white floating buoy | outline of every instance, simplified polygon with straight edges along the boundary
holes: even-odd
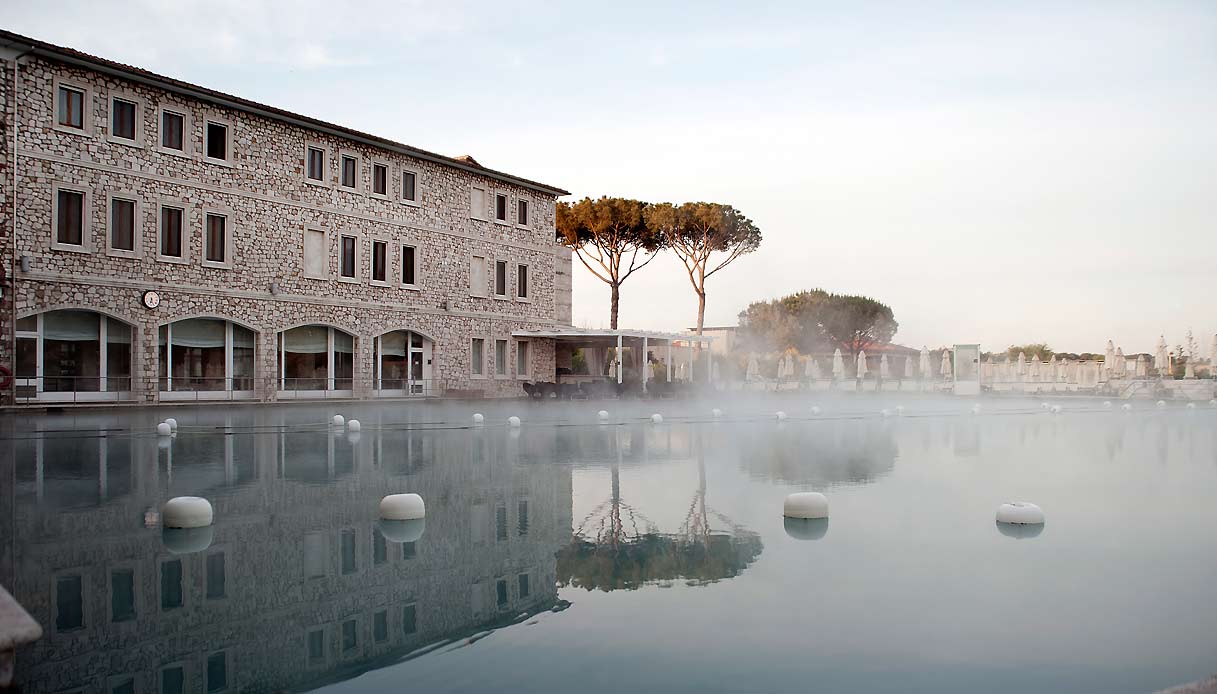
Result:
[[[609,412],[605,410],[600,410],[597,414],[599,421],[603,422],[607,422],[609,419]]]
[[[818,406],[813,406],[810,411],[813,416],[817,416],[821,414],[822,413],[822,409]]]
[[[722,409],[714,408],[711,413],[714,418],[721,418],[723,414]]]
[[[1195,410],[1196,408],[1195,402],[1194,404],[1190,402],[1186,404],[1186,409],[1191,410]]]
[[[1210,399],[1209,403],[1210,407],[1212,407],[1217,408],[1217,399]]]
[[[1121,407],[1122,411],[1127,412],[1131,412],[1133,406],[1129,403],[1125,403],[1121,405]]]
[[[389,520],[409,520],[425,518],[425,503],[420,495],[413,493],[390,494],[382,498],[379,505],[379,514],[381,518]]]
[[[361,423],[356,419],[352,419],[348,421],[347,426],[348,431],[354,433],[361,431]]]
[[[1051,412],[1054,414],[1060,414],[1062,411],[1062,407],[1059,405],[1053,405],[1051,408]]]
[[[787,414],[783,411],[777,411],[775,414],[775,418],[779,421],[783,421],[787,418]]]
[[[1009,502],[1000,505],[996,513],[996,519],[997,523],[1020,524],[1043,524],[1045,520],[1044,512],[1037,505],[1027,502]]]
[[[892,410],[885,408],[880,411],[880,415],[884,418],[888,418],[893,414]]]
[[[1040,406],[1042,410],[1047,411],[1050,409],[1050,405],[1046,402],[1042,402]]]
[[[1163,409],[1167,406],[1166,405],[1165,401],[1161,400],[1157,401],[1156,405],[1159,409]]]
[[[811,519],[828,517],[828,500],[823,494],[816,492],[799,492],[790,494],[784,500],[783,515],[789,518]]]
[[[898,404],[895,408],[895,412],[897,416],[903,416],[903,414],[905,410],[904,406]]]
[[[158,436],[166,437],[172,435],[172,429],[171,425],[166,422],[162,422],[157,425],[157,432]]]
[[[517,416],[512,416],[508,418],[508,425],[513,428],[517,428],[521,426],[521,419]]]
[[[474,425],[482,425],[484,422],[484,415],[480,413],[476,413],[472,415],[472,421]]]
[[[981,413],[982,409],[980,404],[976,404],[971,408],[971,412],[973,415],[977,415]]]
[[[165,423],[169,424],[170,427],[173,432],[176,432],[178,428],[178,421],[174,418],[170,417],[165,419]]]
[[[213,510],[209,501],[200,497],[186,496],[172,498],[160,508],[163,527],[174,528],[193,528],[209,526],[213,521]]]
[[[650,419],[653,424],[660,424],[663,422],[663,418],[661,414],[656,413],[651,415]]]
[[[339,414],[333,415],[332,422],[333,426],[338,427],[343,427],[345,424],[345,420],[343,416]]]
[[[1104,401],[1103,406],[1106,409],[1112,409],[1113,405],[1111,401]]]

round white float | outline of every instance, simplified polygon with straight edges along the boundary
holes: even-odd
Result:
[[[599,421],[603,422],[607,422],[609,419],[609,412],[605,410],[600,410],[597,414]]]
[[[356,445],[360,442],[361,438],[361,432],[357,430],[352,430],[347,433],[347,438],[348,442],[352,445]]]
[[[201,497],[187,496],[170,498],[161,508],[161,517],[163,526],[169,528],[195,528],[209,526],[213,521],[213,510],[209,501]]]
[[[714,408],[711,413],[714,418],[721,418],[723,414],[722,409]]]
[[[787,414],[783,411],[777,411],[775,414],[775,418],[779,421],[783,421],[787,418]]]
[[[650,419],[653,424],[660,424],[663,422],[663,418],[661,414],[656,413],[651,415]]]
[[[784,500],[783,515],[788,518],[809,519],[828,518],[828,500],[823,494],[816,492],[799,492],[790,494]]]
[[[166,437],[172,435],[172,427],[166,422],[162,422],[157,425],[157,432],[158,436]]]
[[[395,520],[381,519],[378,523],[379,530],[384,537],[391,542],[399,543],[416,542],[423,536],[425,528],[425,518],[404,520]]]
[[[1186,409],[1191,410],[1195,410],[1196,408],[1195,402],[1194,404],[1190,402],[1186,404]]]
[[[1165,401],[1161,400],[1157,401],[1156,405],[1159,409],[1163,409],[1167,406],[1166,405]]]
[[[1129,403],[1125,403],[1121,405],[1121,407],[1122,411],[1127,412],[1131,412],[1133,406]]]
[[[472,421],[474,425],[482,425],[484,422],[484,415],[480,413],[476,413],[472,415]]]
[[[810,411],[813,416],[817,416],[821,414],[822,413],[822,409],[818,406],[813,406]]]
[[[187,528],[171,528],[167,527],[162,530],[162,543],[171,554],[189,554],[203,551],[209,548],[214,538],[214,526],[210,526]]]
[[[1007,502],[998,507],[996,514],[997,523],[1018,524],[1043,524],[1045,519],[1042,509],[1036,505],[1028,502]]]
[[[158,448],[161,449],[166,450],[171,448],[173,443],[174,437],[170,436],[158,436]]]
[[[1053,405],[1051,408],[1051,412],[1054,414],[1060,414],[1062,411],[1062,407],[1059,405]]]
[[[788,536],[797,540],[817,540],[823,538],[827,533],[829,522],[829,518],[799,518],[785,517],[784,522],[784,529]]]
[[[895,414],[898,416],[903,416],[903,414],[905,410],[904,406],[900,405],[898,405],[894,408],[895,410]]]
[[[165,419],[165,423],[169,424],[172,431],[176,432],[178,428],[178,421],[174,418],[170,417]]]
[[[382,498],[379,505],[379,514],[382,519],[391,520],[411,520],[425,518],[425,505],[421,496],[414,493],[391,494]]]
[[[1211,399],[1208,404],[1212,407],[1217,408],[1217,399]]]
[[[971,409],[971,413],[974,415],[979,415],[982,410],[981,404],[974,404]]]
[[[1042,402],[1040,406],[1042,410],[1046,411],[1050,409],[1050,405],[1046,402]]]
[[[521,426],[521,419],[517,416],[512,416],[508,418],[508,425],[513,428],[517,428]]]
[[[349,432],[356,433],[361,431],[361,423],[356,419],[352,419],[347,422],[347,428]]]
[[[1113,405],[1111,401],[1104,401],[1103,406],[1106,409],[1112,409]]]
[[[888,418],[892,416],[893,412],[889,409],[885,408],[880,411],[880,415],[884,418]]]
[[[333,426],[338,427],[343,427],[345,424],[345,419],[341,414],[337,414],[333,416],[332,421]]]

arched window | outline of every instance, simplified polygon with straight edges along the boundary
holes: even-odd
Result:
[[[132,325],[89,310],[70,309],[50,311],[20,319],[16,323],[17,353],[15,377],[19,398],[55,401],[122,399],[129,396],[131,389]]]
[[[386,397],[401,397],[407,395],[424,395],[431,394],[433,345],[432,341],[419,333],[403,330],[395,330],[379,336],[375,343],[375,387],[379,395]]]
[[[339,329],[323,325],[305,325],[279,333],[280,397],[301,397],[320,396],[331,391],[349,394],[352,390],[354,358],[354,336]]]
[[[163,399],[176,399],[168,393],[189,393],[188,398],[208,397],[199,393],[213,393],[212,397],[229,397],[234,393],[252,394],[254,388],[255,360],[254,355],[255,335],[253,331],[226,320],[214,318],[191,318],[160,326],[158,340],[159,370],[159,387]]]

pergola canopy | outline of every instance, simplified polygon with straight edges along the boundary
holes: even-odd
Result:
[[[679,342],[686,343],[709,343],[714,339],[712,336],[627,329],[592,329],[572,328],[570,329],[517,331],[512,334],[515,338],[542,338],[553,339],[557,342],[582,347],[616,347],[619,339],[641,339],[646,338],[649,344],[662,346]]]

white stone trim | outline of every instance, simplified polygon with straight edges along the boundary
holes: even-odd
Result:
[[[157,200],[155,225],[156,233],[156,261],[179,264],[189,264],[191,255],[190,251],[192,235],[189,230],[191,221],[191,207],[182,200],[171,198],[161,198]],[[181,243],[182,256],[178,257],[165,255],[162,251],[162,230],[163,217],[162,210],[167,207],[182,210]]]
[[[330,172],[332,159],[330,149],[325,143],[314,140],[305,140],[304,145],[302,174],[305,184],[326,188],[332,187]],[[321,179],[314,179],[309,177],[309,149],[316,149],[321,151],[323,155],[321,167]]]
[[[513,351],[515,376],[517,380],[526,380],[531,379],[533,354],[532,349],[531,339],[513,339],[514,346]],[[520,361],[519,351],[521,343],[526,345],[525,365],[527,369],[522,373],[518,369]]]
[[[89,84],[55,76],[52,81],[53,86],[51,123],[54,130],[75,135],[90,136],[94,134],[94,90]],[[62,87],[82,92],[82,128],[77,128],[59,123],[58,118],[60,107],[60,87]]]
[[[334,232],[321,226],[311,225],[304,225],[301,230],[301,276],[308,279],[323,280],[333,280],[333,273],[331,269],[331,260],[334,256],[332,249],[334,242]],[[306,240],[309,232],[319,232],[323,234],[323,251],[324,269],[321,275],[309,274],[308,267],[307,244]]]
[[[205,207],[202,212],[199,238],[200,242],[200,262],[203,267],[222,269],[233,269],[235,260],[234,233],[234,215],[231,210],[220,207]],[[209,216],[218,216],[224,218],[224,243],[225,257],[223,261],[215,261],[207,258],[207,220]]]
[[[490,282],[490,258],[482,251],[477,251],[470,254],[468,265],[468,289],[470,297],[483,298],[487,298],[491,295]],[[479,287],[475,284],[473,271],[475,263],[479,258],[482,262],[483,286]]]
[[[340,148],[337,159],[338,165],[335,189],[343,191],[357,194],[363,192],[361,185],[363,178],[363,158],[362,154],[354,150]],[[355,161],[353,186],[347,186],[343,184],[343,170],[345,158],[353,158]]]
[[[187,158],[193,158],[192,145],[193,123],[191,110],[185,106],[175,102],[166,102],[158,105],[156,113],[156,137],[154,149],[159,152],[175,156]],[[165,112],[181,115],[183,117],[182,150],[177,150],[163,145],[164,139],[163,129]]]
[[[393,166],[386,160],[378,158],[374,158],[369,161],[368,192],[369,196],[376,199],[387,200],[391,199],[393,192]],[[377,167],[383,167],[385,170],[385,193],[380,193],[375,192],[375,172]]]
[[[147,113],[144,99],[132,93],[116,89],[110,91],[106,103],[106,140],[112,143],[131,147],[144,148],[146,143],[145,122]],[[113,135],[114,118],[114,103],[115,99],[135,104],[135,139],[131,140]]]
[[[510,380],[512,377],[512,370],[511,360],[512,356],[511,343],[511,337],[509,335],[505,337],[495,337],[492,341],[492,356],[491,361],[493,366],[492,371],[495,380]],[[502,374],[498,371],[498,345],[500,342],[504,343],[504,366]]]
[[[471,219],[482,221],[489,221],[487,204],[490,198],[490,190],[483,184],[471,183],[469,187],[469,203],[470,210],[469,215]],[[482,193],[482,209],[475,209],[473,203],[473,191],[480,190]]]
[[[468,354],[470,358],[470,378],[478,380],[488,379],[493,369],[491,356],[491,351],[493,348],[493,342],[488,336],[481,334],[471,334],[467,342],[469,351]],[[474,340],[482,340],[482,373],[478,373],[474,372],[473,367],[474,362],[472,345]]]
[[[112,257],[135,259],[141,259],[143,255],[144,228],[145,224],[144,216],[145,212],[141,197],[136,193],[125,190],[115,190],[107,193],[107,198],[105,224],[105,242],[106,254]],[[114,248],[112,243],[113,237],[113,208],[115,199],[134,202],[133,231],[133,249],[129,250]]]
[[[92,210],[94,193],[87,186],[58,181],[54,181],[51,185],[51,193],[50,246],[51,250],[78,253],[92,253],[96,250],[96,246],[92,231]],[[81,245],[58,242],[59,196],[60,191],[78,193],[83,195],[82,203],[81,240]]]
[[[205,114],[202,118],[202,147],[201,152],[202,160],[206,163],[230,168],[234,167],[235,152],[233,146],[235,125],[233,121],[220,116]],[[208,156],[208,126],[213,123],[225,127],[225,145],[226,159],[219,159]]]

